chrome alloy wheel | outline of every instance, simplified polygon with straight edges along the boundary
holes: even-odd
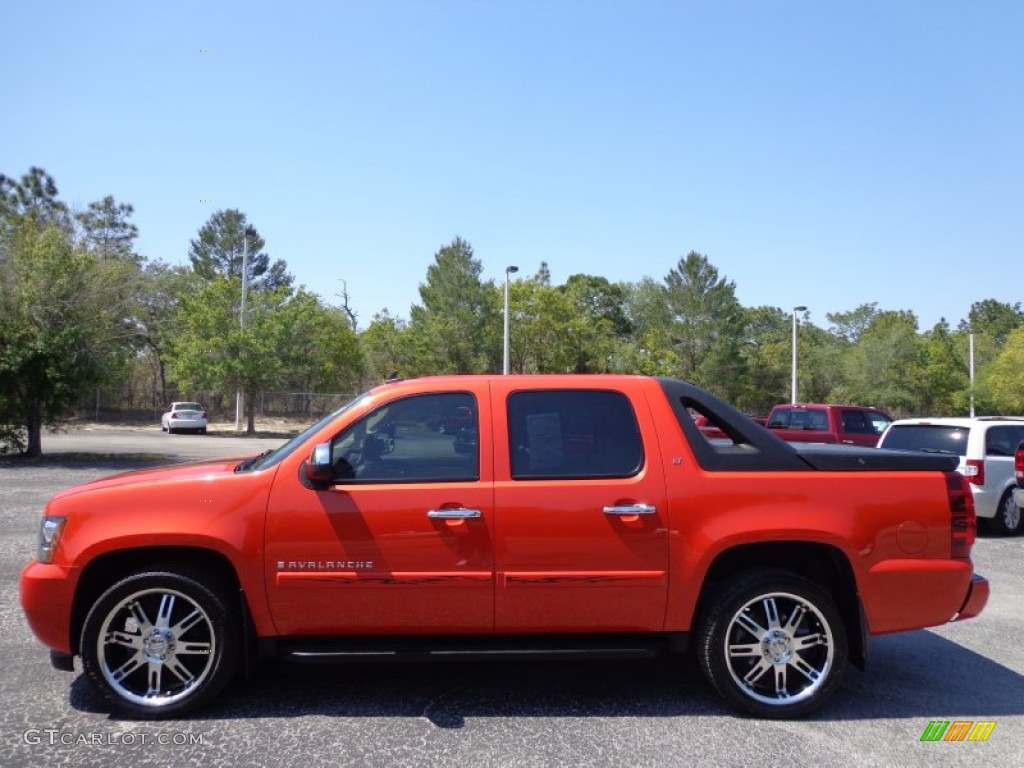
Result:
[[[832,628],[823,613],[805,598],[785,592],[773,592],[755,597],[744,604],[730,619],[724,637],[724,655],[729,673],[739,690],[755,701],[769,706],[789,705],[813,698],[828,679],[835,663],[835,641]]]
[[[1017,505],[1012,494],[1008,491],[1004,496],[1001,505],[997,512],[1003,529],[1012,534],[1019,533],[1021,528],[1021,510]]]
[[[204,682],[214,669],[217,651],[215,627],[205,609],[183,592],[165,588],[151,588],[135,592],[117,602],[107,613],[96,636],[96,653],[101,674],[112,691],[120,698],[145,708],[160,708],[187,697]]]

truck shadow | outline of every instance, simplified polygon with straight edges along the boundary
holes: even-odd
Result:
[[[561,662],[304,666],[272,662],[265,664],[251,680],[234,686],[209,708],[197,714],[190,722],[259,718],[286,718],[313,715],[343,717],[420,717],[443,729],[460,729],[473,718],[642,717],[733,716],[688,657],[624,662]],[[987,719],[1024,714],[1024,675],[928,631],[874,639],[866,672],[850,667],[841,691],[810,720],[819,722],[900,718],[969,717]],[[71,705],[78,710],[99,713],[107,711],[102,701],[80,675],[71,686]]]

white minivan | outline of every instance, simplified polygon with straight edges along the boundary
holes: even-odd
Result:
[[[985,519],[991,531],[1005,535],[1016,535],[1024,529],[1021,510],[1014,498],[1013,490],[1016,484],[1014,457],[1017,446],[1024,438],[1024,417],[963,417],[906,419],[894,421],[882,435],[878,444],[879,448],[914,450],[952,454],[960,457],[959,471],[968,479],[972,489],[978,519]]]

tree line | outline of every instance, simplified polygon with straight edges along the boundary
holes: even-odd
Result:
[[[343,288],[338,307],[295,283],[283,259],[272,260],[258,231],[238,209],[216,211],[189,242],[187,266],[151,260],[136,252],[132,206],[107,197],[75,212],[60,200],[55,180],[38,167],[18,179],[0,175],[0,448],[39,455],[42,429],[59,425],[87,394],[101,388],[140,393],[150,406],[166,405],[171,394],[213,393],[218,400],[245,393],[247,430],[254,430],[254,405],[261,392],[356,392],[392,376],[499,372],[502,365],[503,286],[482,278],[483,267],[469,242],[458,237],[436,250],[407,319],[382,309],[361,329]],[[690,251],[660,281],[646,276],[634,283],[610,281],[599,275],[577,274],[555,286],[546,263],[510,285],[511,365],[513,373],[620,372],[672,376],[700,385],[750,413],[763,413],[789,396],[792,316],[776,306],[743,307],[734,286],[704,255]],[[899,415],[966,415],[972,395],[977,414],[1024,411],[1024,316],[1020,305],[987,300],[976,303],[955,328],[944,320],[922,332],[913,312],[884,310],[873,303],[826,315],[829,326],[819,327],[803,312],[798,335],[800,397],[802,401],[863,403],[884,407]],[[968,337],[974,333],[975,387],[970,387]],[[243,313],[243,268],[247,288]]]

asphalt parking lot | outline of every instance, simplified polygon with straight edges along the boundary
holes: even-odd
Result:
[[[39,514],[47,498],[62,488],[136,466],[152,466],[152,460],[82,457],[83,452],[165,454],[174,458],[250,454],[281,443],[279,438],[255,443],[227,437],[137,435],[116,431],[45,439],[44,451],[75,451],[73,459],[56,456],[36,462],[0,459],[0,657],[2,695],[0,765],[276,765],[666,766],[699,765],[876,766],[1021,765],[1024,755],[1024,539],[980,538],[974,550],[977,569],[992,580],[993,598],[980,618],[927,631],[875,638],[867,672],[850,669],[843,688],[826,708],[808,721],[768,722],[733,716],[685,661],[311,667],[267,665],[256,678],[239,684],[203,713],[188,720],[153,723],[113,719],[79,673],[56,672],[22,617],[18,601],[18,573],[33,555]],[[987,742],[921,742],[921,736],[931,720],[995,721],[996,725]]]

